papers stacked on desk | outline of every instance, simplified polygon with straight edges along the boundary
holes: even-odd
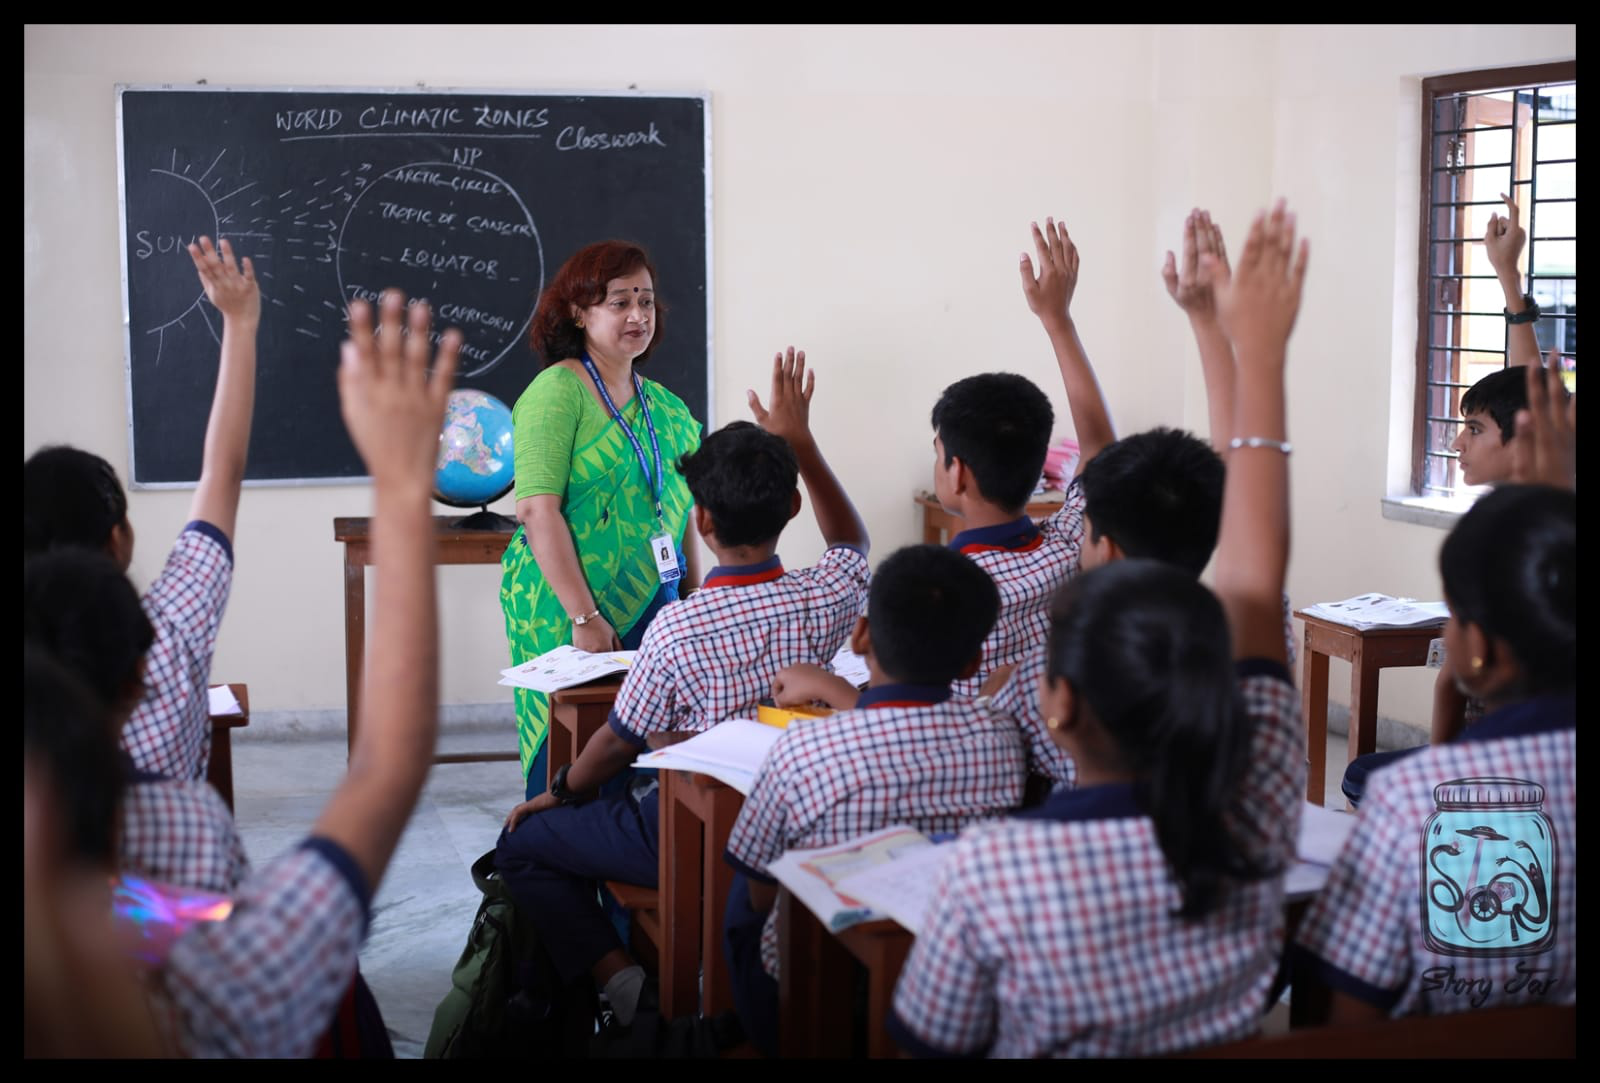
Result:
[[[563,645],[527,662],[501,671],[500,685],[526,688],[545,693],[550,693],[580,685],[625,671],[632,665],[637,651],[621,651],[590,654],[569,645]]]
[[[865,687],[870,679],[870,674],[865,656],[855,654],[847,642],[835,655],[829,663],[834,674],[842,678],[858,689]]]
[[[778,728],[747,719],[728,719],[687,740],[645,753],[633,761],[635,767],[692,771],[713,777],[745,795],[749,794],[762,761],[783,732]]]
[[[1285,895],[1291,901],[1313,897],[1324,886],[1334,863],[1358,820],[1356,815],[1326,808],[1306,802],[1303,808],[1297,847],[1297,860],[1286,875]]]
[[[1441,625],[1448,617],[1448,610],[1445,602],[1419,602],[1414,599],[1397,598],[1379,593],[1369,593],[1336,602],[1318,603],[1304,609],[1305,614],[1361,630],[1396,629]]]
[[[768,871],[833,932],[867,921],[890,919],[915,932],[919,929],[931,895],[936,869],[951,850],[910,827],[894,826],[831,847],[787,852],[768,866]]]

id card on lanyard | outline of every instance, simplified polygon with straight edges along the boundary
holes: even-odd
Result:
[[[654,472],[638,437],[623,418],[591,358],[586,351],[581,358],[614,422],[620,427],[632,445],[652,496],[659,530],[648,542],[661,584],[675,582],[681,575],[674,540],[666,533],[661,500],[664,484],[663,463],[656,431],[647,400],[637,373],[631,373],[636,398],[643,416],[653,455]]]

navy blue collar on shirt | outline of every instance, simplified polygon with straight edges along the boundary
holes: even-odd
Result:
[[[1014,818],[1066,822],[1136,818],[1145,817],[1149,813],[1139,804],[1134,783],[1108,783],[1075,789],[1061,790],[1052,793],[1040,806],[1015,814]]]
[[[953,695],[949,685],[927,685],[895,683],[881,685],[869,688],[860,694],[854,709],[859,709],[876,706],[931,706],[948,700]]]
[[[1522,737],[1574,728],[1576,715],[1575,691],[1541,696],[1498,709],[1466,728],[1459,740],[1476,742],[1516,737]]]
[[[784,571],[779,556],[775,554],[766,560],[754,564],[744,565],[714,567],[707,575],[702,584],[703,589],[724,586],[740,586],[771,581],[783,577]]]
[[[1039,536],[1038,528],[1026,514],[1016,520],[991,526],[963,530],[950,539],[949,547],[963,553],[979,552],[995,550],[1011,550],[1026,549],[1037,543]]]

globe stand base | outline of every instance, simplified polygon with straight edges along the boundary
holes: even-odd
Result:
[[[467,530],[501,532],[509,533],[514,531],[518,524],[516,520],[510,517],[490,511],[485,507],[479,511],[463,517],[452,524],[455,529]]]

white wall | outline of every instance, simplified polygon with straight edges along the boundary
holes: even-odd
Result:
[[[744,390],[761,380],[777,347],[802,345],[820,373],[814,420],[822,446],[864,511],[879,555],[920,537],[909,494],[930,479],[928,411],[943,385],[978,370],[1022,371],[1050,390],[1065,432],[1067,412],[1047,346],[1021,298],[1015,266],[1031,218],[1064,215],[1084,255],[1076,312],[1122,432],[1178,420],[1204,430],[1204,397],[1185,324],[1165,296],[1156,271],[1189,206],[1209,206],[1236,238],[1253,210],[1276,194],[1289,197],[1314,245],[1312,273],[1291,359],[1296,541],[1289,588],[1296,605],[1372,589],[1436,597],[1438,530],[1382,520],[1392,409],[1407,409],[1415,222],[1417,78],[1430,73],[1575,56],[1575,27],[959,27],[225,27],[25,27],[24,455],[46,442],[72,441],[127,469],[113,84],[206,81],[215,85],[380,85],[710,91],[713,115],[716,423],[744,416]],[[370,494],[357,487],[247,489],[238,526],[238,576],[214,669],[219,678],[247,679],[258,711],[343,706],[342,577],[332,518],[370,513]],[[505,658],[494,567],[442,570],[446,703],[503,702],[493,677]],[[141,585],[154,574],[187,509],[188,493],[133,492],[130,511],[141,538],[132,574]],[[1424,722],[1427,673],[1386,676],[1383,713]],[[802,517],[781,546],[791,566],[814,559],[821,546],[815,527]]]

